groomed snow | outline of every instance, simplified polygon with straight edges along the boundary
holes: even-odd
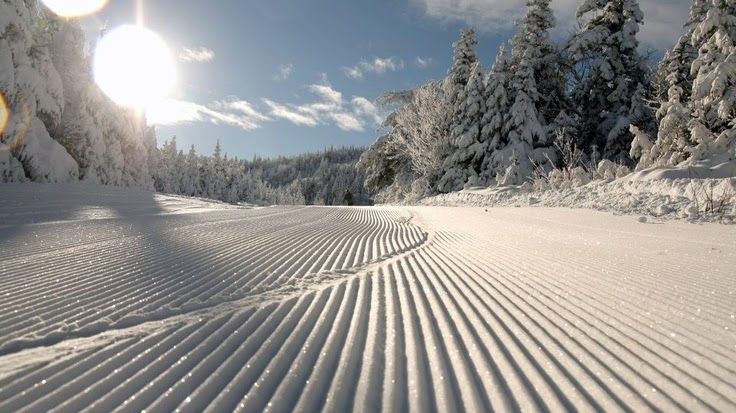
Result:
[[[636,218],[586,210],[547,208],[487,208],[403,207],[347,208],[235,208],[203,201],[81,185],[57,186],[0,186],[0,293],[0,411],[315,411],[512,411],[731,411],[736,409],[736,282],[736,230],[730,226],[679,222],[641,223]]]

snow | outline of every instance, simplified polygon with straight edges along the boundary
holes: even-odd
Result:
[[[473,188],[449,194],[438,195],[420,200],[417,204],[438,206],[551,207],[582,209],[590,209],[628,215],[644,215],[654,218],[656,222],[682,219],[695,223],[707,222],[736,223],[736,178],[732,177],[734,163],[726,163],[715,168],[656,168],[617,178],[612,173],[608,173],[608,179],[590,180],[587,172],[581,171],[582,180],[573,172],[571,179],[561,179],[555,182],[556,174],[550,174],[551,186],[538,189],[529,184],[518,186],[507,186],[484,188]],[[700,172],[707,178],[702,179],[690,179]],[[708,174],[716,177],[707,179]],[[722,174],[725,178],[716,178]]]
[[[195,199],[156,195],[146,191],[79,184],[55,185],[0,185],[0,411],[364,411],[675,411],[736,410],[734,323],[736,235],[732,226],[646,220],[600,212],[557,208],[337,207],[290,207],[244,208]]]

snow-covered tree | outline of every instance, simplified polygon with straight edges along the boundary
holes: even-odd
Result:
[[[447,192],[460,189],[466,184],[477,185],[481,166],[488,147],[488,142],[481,140],[482,119],[486,112],[484,75],[478,61],[472,67],[470,77],[463,92],[459,96],[460,100],[456,107],[455,114],[459,122],[451,132],[449,156],[444,160],[443,166],[444,174],[437,185],[440,192]]]
[[[695,145],[690,151],[694,160],[703,159],[711,155],[727,151],[736,139],[736,3],[732,0],[713,0],[706,16],[693,31],[692,40],[693,45],[701,44],[698,54],[691,67],[691,73],[694,77],[690,105],[693,118],[689,126],[691,138]]]
[[[77,21],[60,19],[34,1],[6,0],[0,3],[0,88],[9,108],[10,118],[0,137],[0,146],[16,160],[4,162],[2,173],[6,180],[11,176],[21,179],[17,166],[21,165],[24,177],[36,181],[66,181],[82,179],[105,184],[151,186],[156,160],[155,131],[145,124],[145,120],[131,111],[120,108],[103,95],[92,80],[83,32]],[[12,174],[5,168],[12,168]]]
[[[225,194],[226,180],[226,168],[227,158],[223,158],[221,146],[219,140],[217,140],[213,155],[208,164],[208,179],[205,180],[203,188],[206,196],[215,199],[223,199]]]
[[[510,66],[515,71],[523,58],[527,59],[531,65],[539,93],[532,99],[539,113],[539,119],[545,125],[553,121],[562,110],[568,109],[569,105],[566,88],[566,63],[557,47],[550,37],[549,31],[555,26],[555,18],[550,6],[550,0],[527,0],[527,10],[525,15],[517,24],[518,30],[511,42],[513,48]],[[515,91],[511,91],[513,99]]]
[[[674,166],[685,160],[689,155],[688,151],[691,146],[688,127],[691,117],[690,112],[683,103],[683,91],[678,85],[672,85],[668,93],[669,100],[661,104],[657,112],[657,116],[660,120],[656,142],[647,156],[642,156],[639,162],[638,170],[647,166],[647,159],[659,166]]]
[[[486,184],[495,178],[499,166],[493,163],[493,152],[506,143],[506,134],[509,105],[508,93],[507,89],[509,80],[508,57],[505,47],[502,45],[487,79],[485,88],[486,96],[486,110],[481,121],[482,127],[480,140],[487,143],[485,156],[481,166],[480,177],[480,183]]]
[[[694,45],[692,41],[693,33],[698,24],[705,18],[710,0],[693,0],[690,10],[688,21],[684,24],[685,32],[678,40],[671,50],[667,51],[659,65],[654,80],[655,98],[660,102],[666,102],[670,100],[669,91],[672,86],[678,86],[682,91],[679,95],[682,102],[688,101],[692,89],[693,77],[690,72],[691,66],[698,54],[699,44]]]
[[[452,115],[449,119],[448,131],[452,131],[459,125],[463,123],[461,106],[465,100],[465,89],[472,73],[473,67],[479,62],[475,50],[477,40],[474,28],[470,28],[461,32],[461,36],[459,40],[453,44],[453,63],[449,71],[446,79],[450,104],[452,109]]]
[[[61,145],[50,137],[48,130],[57,127],[60,122],[64,102],[61,78],[53,65],[49,48],[52,31],[50,22],[37,7],[36,1],[8,0],[0,3],[0,81],[3,85],[2,93],[9,112],[7,123],[0,137],[0,149],[7,154],[2,156],[8,160],[0,164],[5,169],[1,173],[6,181],[13,177],[19,180],[27,178],[36,181],[55,182],[77,180],[79,174],[77,164]],[[18,165],[22,167],[24,177],[20,177]],[[10,160],[8,153],[16,160]]]
[[[182,183],[180,188],[183,195],[194,196],[201,194],[198,162],[199,162],[194,146],[192,144],[183,164]],[[161,162],[164,162],[163,158]]]
[[[391,121],[392,129],[387,142],[396,158],[406,160],[409,164],[411,171],[416,178],[423,178],[433,182],[439,178],[438,174],[447,151],[448,141],[447,137],[446,124],[449,108],[448,96],[442,84],[432,82],[412,90],[410,101],[392,116]]]
[[[172,139],[164,143],[159,151],[160,162],[155,175],[155,189],[160,192],[178,194],[183,192],[182,187],[185,171],[182,156],[177,148],[176,137],[172,137]]]
[[[639,27],[643,22],[643,15],[636,0],[585,0],[576,13],[581,25],[581,30],[568,41],[567,49],[578,72],[578,80],[572,95],[573,101],[579,105],[581,146],[586,151],[595,146],[602,149],[604,158],[620,161],[628,161],[628,153],[632,139],[629,129],[632,98],[640,87],[647,85],[649,74],[648,66],[638,52],[638,41],[636,37]]]
[[[497,166],[497,183],[505,185],[515,185],[520,184],[532,176],[534,163],[540,164],[547,163],[547,158],[554,160],[554,153],[549,146],[544,128],[539,118],[539,114],[534,102],[538,92],[533,73],[532,60],[525,55],[521,60],[511,82],[511,86],[517,92],[514,101],[510,109],[507,124],[507,142],[505,146],[493,153],[491,163]]]

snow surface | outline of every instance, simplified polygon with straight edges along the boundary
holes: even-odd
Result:
[[[736,410],[736,277],[736,232],[732,226],[670,222],[655,225],[601,212],[552,208],[340,207],[239,208],[204,201],[87,185],[34,185],[0,185],[0,411],[338,411],[707,411]]]
[[[677,219],[683,219],[693,223],[714,222],[729,224],[736,223],[736,178],[732,177],[736,163],[728,162],[713,168],[658,168],[627,175],[621,178],[596,180],[580,186],[571,182],[564,182],[559,187],[538,189],[529,184],[518,186],[497,186],[485,188],[472,188],[456,192],[428,197],[415,202],[421,205],[436,206],[449,206],[526,207],[530,206],[580,208],[611,212],[618,214],[653,216],[655,222]],[[698,172],[715,178],[691,179]],[[717,178],[722,175],[729,177]]]

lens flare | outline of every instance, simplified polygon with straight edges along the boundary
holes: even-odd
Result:
[[[99,41],[94,55],[93,68],[95,81],[112,100],[121,105],[137,109],[144,109],[148,106],[164,100],[172,90],[176,82],[176,70],[173,56],[166,44],[157,34],[141,26],[133,25],[124,25],[111,30]]]
[[[9,120],[10,112],[9,107],[5,98],[1,92],[0,94],[0,137],[3,136]]]
[[[54,13],[62,17],[79,17],[88,15],[96,12],[102,9],[107,4],[108,0],[42,0],[43,3]]]

